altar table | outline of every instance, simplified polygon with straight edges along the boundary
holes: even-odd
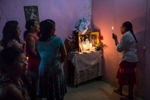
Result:
[[[82,82],[87,82],[85,81],[90,80],[96,78],[100,76],[102,76],[103,59],[102,51],[100,49],[99,51],[95,51],[83,53],[78,53],[72,52],[68,54],[68,60],[71,61],[72,65],[73,63],[74,68],[73,70],[69,70],[69,74],[70,72],[69,77],[71,78],[70,74],[71,76],[73,73],[73,85],[75,86]],[[71,67],[70,65],[69,67]]]

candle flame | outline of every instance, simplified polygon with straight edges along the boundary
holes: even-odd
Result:
[[[112,30],[114,30],[114,27],[112,25]]]
[[[29,57],[26,57],[27,62],[29,59]]]

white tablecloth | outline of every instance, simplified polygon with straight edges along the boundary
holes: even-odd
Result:
[[[102,61],[101,58],[102,58],[101,51],[97,51],[93,52],[80,54],[75,54],[72,60],[72,62],[74,65],[77,73],[79,74],[79,71],[85,70],[90,68],[90,67],[94,66]]]
[[[70,57],[73,59],[70,59],[75,67],[75,74],[74,79],[75,77],[74,85],[75,85],[82,82],[89,80],[102,75],[102,67],[103,63],[102,56],[102,51],[96,51],[92,52],[79,54],[70,55]],[[92,74],[93,72],[93,76],[91,76]]]

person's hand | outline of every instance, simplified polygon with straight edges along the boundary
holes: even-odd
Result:
[[[114,39],[116,46],[118,43],[117,35],[113,33],[112,36],[112,38]]]
[[[112,38],[115,40],[117,40],[117,35],[113,33],[112,34]]]

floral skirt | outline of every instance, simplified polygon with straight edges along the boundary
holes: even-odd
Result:
[[[118,72],[117,73],[118,83],[121,85],[133,85],[137,82],[136,81],[135,69],[137,62],[132,62],[122,61],[119,66]]]
[[[66,92],[67,92],[65,78],[63,71],[62,72],[61,74],[53,73],[52,73],[48,71],[49,72],[45,72],[43,75],[39,76],[38,89],[38,96],[42,98],[47,98],[47,100],[55,100],[55,98],[59,99],[63,98]]]

